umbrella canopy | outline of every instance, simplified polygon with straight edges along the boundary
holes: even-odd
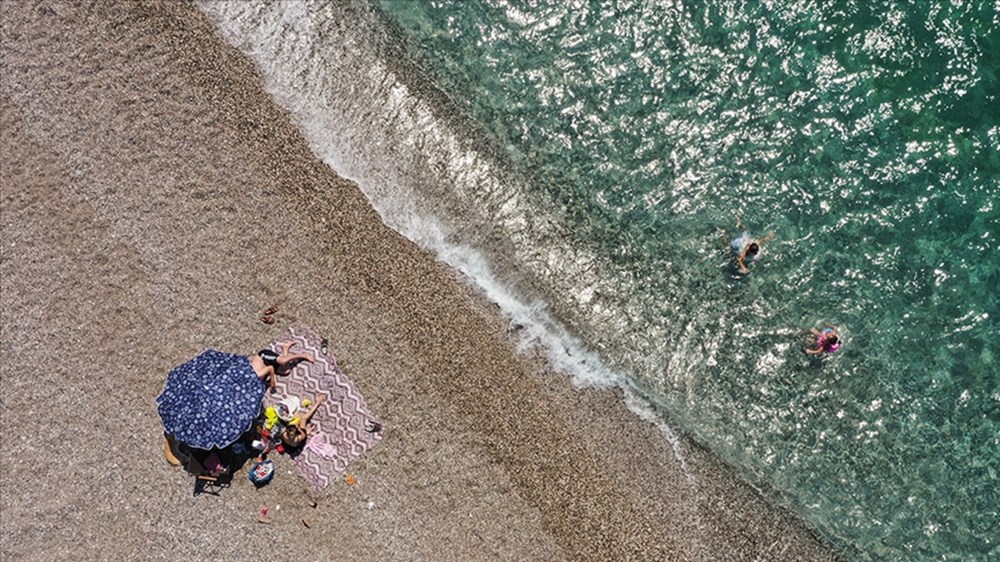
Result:
[[[253,369],[247,356],[230,354],[210,349],[169,372],[164,390],[157,399],[158,411],[166,432],[191,447],[201,449],[223,448],[231,444],[249,429],[261,410],[265,385]]]

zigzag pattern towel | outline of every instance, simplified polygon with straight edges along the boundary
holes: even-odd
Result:
[[[314,402],[321,393],[326,397],[311,420],[318,428],[308,439],[318,441],[311,446],[308,442],[292,459],[293,463],[312,486],[321,491],[346,469],[349,463],[382,439],[381,429],[372,433],[365,429],[381,425],[370,411],[362,395],[337,366],[333,353],[321,353],[321,337],[306,326],[291,327],[286,334],[270,344],[270,349],[280,353],[282,344],[288,341],[295,341],[289,353],[309,353],[316,359],[314,363],[300,362],[286,373],[279,371],[274,392],[266,391],[264,400],[265,406],[274,406],[288,396],[296,396],[301,400],[308,399]]]

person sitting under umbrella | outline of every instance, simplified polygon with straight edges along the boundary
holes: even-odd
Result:
[[[279,354],[269,349],[262,349],[256,355],[250,356],[250,363],[257,375],[262,380],[268,379],[270,388],[274,388],[276,384],[275,376],[277,368],[281,368],[294,361],[301,361],[314,362],[315,358],[311,355],[303,353],[297,354],[292,354],[288,351],[294,345],[295,341],[288,341],[283,344],[281,353]]]
[[[164,455],[170,464],[181,465],[191,450],[212,451],[225,449],[240,438],[251,426],[260,413],[266,385],[263,378],[251,364],[251,358],[245,355],[227,353],[209,349],[173,369],[168,373],[163,390],[156,400],[157,411],[162,421],[165,436]]]

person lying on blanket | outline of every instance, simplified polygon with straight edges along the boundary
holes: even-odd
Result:
[[[304,353],[294,354],[290,353],[290,349],[294,345],[295,341],[287,341],[282,346],[282,350],[280,354],[268,349],[262,349],[255,355],[250,356],[250,362],[258,377],[262,380],[267,380],[270,388],[274,388],[276,384],[275,376],[276,370],[294,361],[306,361],[311,363],[316,360],[312,355]]]
[[[315,430],[315,426],[310,424],[310,420],[324,400],[324,395],[319,395],[316,399],[316,401],[306,413],[302,415],[294,417],[281,433],[281,438],[285,445],[294,448],[301,446],[306,440],[309,434]]]

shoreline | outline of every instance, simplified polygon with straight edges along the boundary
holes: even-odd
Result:
[[[628,410],[619,390],[575,389],[567,375],[551,372],[541,359],[517,355],[498,309],[434,256],[385,226],[355,184],[340,178],[313,155],[285,112],[265,94],[252,63],[226,44],[196,8],[184,3],[114,1],[91,8],[4,3],[0,9],[3,79],[0,89],[3,267],[2,278],[2,415],[0,551],[5,559],[173,559],[188,556],[233,559],[264,552],[283,559],[418,560],[837,560],[842,559],[792,514],[768,504],[719,460],[686,437],[679,438],[684,467],[661,431]],[[192,497],[193,480],[162,461],[160,424],[154,402],[170,369],[207,347],[250,354],[293,324],[305,324],[329,338],[331,351],[383,423],[385,439],[348,468],[357,484],[339,483],[314,496],[286,459],[277,459],[279,473],[270,485],[255,491],[242,469],[220,497]],[[260,312],[272,304],[280,308],[274,326],[258,323]],[[261,526],[254,516],[261,505],[271,505],[274,523]]]

